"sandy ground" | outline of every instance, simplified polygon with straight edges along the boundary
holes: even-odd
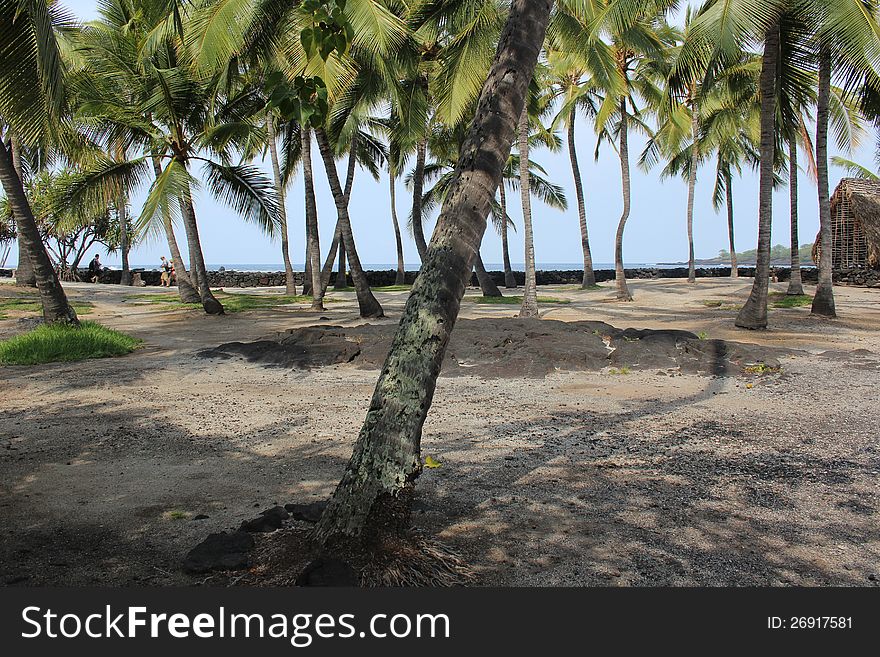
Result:
[[[782,372],[758,376],[711,377],[650,370],[622,374],[557,371],[543,378],[442,377],[423,433],[423,454],[435,457],[443,467],[425,471],[419,481],[414,524],[460,552],[486,585],[876,585],[880,570],[880,436],[875,418],[880,407],[880,290],[835,288],[840,320],[811,319],[808,308],[771,310],[771,330],[749,333],[733,328],[734,310],[705,307],[703,300],[743,303],[752,280],[702,279],[693,287],[679,280],[632,281],[635,303],[611,303],[610,288],[585,293],[572,287],[541,288],[540,293],[571,300],[570,305],[544,305],[542,316],[562,320],[601,320],[620,328],[679,328],[719,338],[801,349],[803,354],[782,358]],[[137,304],[118,286],[69,285],[71,296],[95,303],[91,318],[143,338],[145,347],[123,358],[35,367],[0,367],[0,582],[9,585],[164,585],[203,582],[180,571],[181,557],[210,532],[233,529],[270,505],[326,499],[342,474],[378,373],[343,364],[304,372],[229,359],[201,359],[195,352],[227,342],[255,340],[285,329],[316,324],[359,325],[353,293],[335,293],[321,319],[301,308],[286,307],[219,317]],[[464,302],[462,317],[513,317],[517,306],[486,306]],[[406,293],[380,293],[390,324],[398,320]],[[0,338],[21,330],[23,324],[15,317],[0,321]]]

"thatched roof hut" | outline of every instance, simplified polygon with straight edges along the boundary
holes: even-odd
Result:
[[[880,181],[875,181],[853,178],[844,178],[840,183],[831,198],[833,261],[833,268],[855,268],[880,267]],[[817,236],[817,248],[813,250],[818,255],[819,236]]]

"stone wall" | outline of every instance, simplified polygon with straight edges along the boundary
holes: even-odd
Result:
[[[285,282],[284,272],[242,272],[230,271],[208,271],[209,280],[211,287],[238,288],[283,286]],[[834,271],[835,284],[871,287],[880,287],[880,269],[848,269]],[[537,285],[581,284],[582,270],[547,270],[536,272]],[[687,267],[671,268],[644,268],[626,269],[627,279],[687,278]],[[396,274],[394,270],[366,272],[370,285],[376,287],[394,285]],[[730,277],[730,267],[696,268],[696,274],[698,278]],[[160,282],[160,272],[155,270],[132,270],[140,274],[147,286],[158,286]],[[100,283],[119,284],[122,271],[113,270],[102,273]],[[816,284],[818,276],[817,268],[802,268],[802,277],[805,283]],[[771,271],[779,282],[789,281],[790,269],[786,267],[773,267]],[[596,281],[603,282],[614,280],[614,270],[596,270]],[[747,278],[754,276],[755,267],[738,267],[739,276]],[[504,272],[494,271],[488,273],[499,286],[504,286]],[[14,269],[0,269],[0,278],[13,277]],[[406,283],[411,284],[415,279],[417,272],[406,272]],[[513,272],[518,284],[524,284],[524,272]],[[295,275],[297,285],[302,286],[304,273],[298,271]],[[82,280],[88,280],[88,271],[81,268],[80,273]],[[472,287],[479,285],[474,274],[471,280]],[[331,274],[331,286],[335,281],[336,273]],[[353,284],[349,275],[347,284]]]

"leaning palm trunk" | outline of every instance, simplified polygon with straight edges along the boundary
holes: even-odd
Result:
[[[508,236],[508,223],[506,197],[503,179],[499,187],[500,205],[502,217],[501,218],[501,229],[502,249],[505,284],[505,288],[517,288],[516,280],[512,270],[509,253]]]
[[[833,292],[833,269],[831,213],[829,191],[828,156],[827,148],[831,75],[831,58],[827,48],[823,47],[820,53],[818,75],[816,151],[820,229],[820,241],[821,255],[819,262],[818,283],[811,310],[812,314],[829,317],[837,317]]]
[[[301,148],[303,164],[305,195],[305,214],[307,237],[308,274],[304,284],[309,283],[310,292],[312,296],[311,310],[320,311],[324,309],[323,300],[325,287],[321,280],[319,235],[318,222],[311,156],[311,130],[304,127],[301,131]]]
[[[578,207],[578,214],[584,265],[581,289],[588,289],[597,285],[593,268],[586,217],[586,212],[583,188],[576,150],[575,133],[576,112],[573,108],[569,116],[568,137],[568,148]]]
[[[528,110],[527,105],[523,108],[519,122],[518,143],[520,162],[519,178],[523,217],[525,252],[525,278],[523,296],[521,307],[519,317],[537,317],[539,313],[536,288],[536,280],[535,261],[530,200],[529,159],[528,136],[529,127],[528,120]]]
[[[209,287],[207,273],[199,238],[197,222],[191,194],[188,190],[186,196],[181,200],[183,220],[190,256],[190,265],[201,302],[206,313],[211,314],[223,314],[224,310],[222,305],[213,295]]]
[[[789,139],[789,171],[790,179],[789,183],[790,201],[790,206],[791,268],[789,285],[787,295],[804,295],[800,262],[798,227],[798,202],[797,198],[798,182],[797,146],[795,139]]]
[[[628,150],[628,114],[626,106],[626,99],[621,99],[620,108],[621,114],[619,130],[620,138],[619,154],[621,166],[621,176],[623,203],[623,209],[616,233],[615,244],[615,268],[616,296],[617,300],[632,302],[633,298],[628,289],[623,261],[623,241],[625,225],[630,213],[630,195],[631,191],[630,170]]]
[[[726,182],[726,199],[729,245],[731,264],[731,278],[738,278],[738,272],[737,257],[735,249],[734,230],[734,202],[732,188],[732,182],[729,176]]]
[[[422,222],[422,200],[427,144],[427,138],[424,138],[419,141],[417,146],[416,163],[413,175],[412,227],[413,234],[420,260],[424,262],[427,252],[427,244],[425,240]]]
[[[421,431],[429,409],[445,352],[486,226],[486,220],[507,159],[549,17],[551,0],[513,0],[508,21],[501,35],[495,60],[482,91],[473,122],[459,155],[456,173],[420,272],[409,297],[348,466],[317,527],[317,537],[327,546],[408,530],[413,487],[421,469],[420,447]]]
[[[687,231],[689,252],[688,271],[688,283],[695,283],[695,258],[693,232],[693,222],[695,190],[698,162],[697,140],[698,136],[698,117],[695,103],[692,107],[692,148],[690,166],[688,178],[687,224]]]
[[[474,269],[476,273],[481,292],[484,297],[503,297],[502,293],[486,270],[481,258],[479,251],[478,251],[475,258],[474,265]]]
[[[315,133],[333,197],[336,204],[341,241],[345,246],[345,250],[350,262],[350,268],[358,302],[361,317],[383,317],[383,310],[371,291],[356,250],[348,212],[348,201],[341,186],[336,170],[333,154],[328,140],[322,129],[317,129]]]
[[[25,193],[21,179],[14,167],[10,154],[0,140],[0,180],[15,220],[20,243],[24,245],[25,252],[30,260],[40,294],[44,321],[48,323],[58,322],[79,325],[75,312],[69,303],[42,241],[38,227]]]
[[[185,267],[174,232],[170,213],[166,207],[163,211],[163,227],[171,254],[177,280],[178,292],[180,298],[183,303],[200,303],[201,299],[191,280],[190,276]],[[162,170],[159,156],[154,152],[151,156],[154,174],[157,179],[161,176]]]
[[[26,244],[19,233],[17,237],[18,247],[18,264],[16,270],[16,286],[29,287],[36,287],[36,276],[28,254]],[[23,186],[24,181],[21,160],[20,146],[17,139],[14,135],[10,135],[10,148],[14,169]]]
[[[735,325],[742,328],[755,329],[764,329],[767,325],[767,307],[769,287],[770,246],[772,222],[772,195],[774,178],[776,79],[780,30],[777,24],[768,29],[766,33],[760,78],[761,108],[760,113],[760,167],[759,190],[759,219],[755,277],[752,289],[745,304],[736,317]]]
[[[355,133],[351,138],[344,194],[345,203],[347,208],[349,207],[355,172],[356,164],[357,135]],[[344,241],[339,241],[338,247],[337,274],[334,284],[334,289],[345,289],[348,287],[347,280],[346,254]]]
[[[267,111],[266,122],[267,134],[275,188],[279,201],[279,217],[282,258],[285,270],[285,277],[286,295],[296,295],[295,277],[289,253],[289,239],[284,186],[282,181],[276,143],[276,134],[273,115]]]
[[[341,237],[341,232],[339,220],[338,219],[327,257],[321,270],[320,278],[322,290],[322,295],[325,294],[329,284],[338,251],[338,247]]]
[[[395,280],[395,285],[403,285],[405,282],[405,267],[402,238],[396,211],[396,200],[395,177],[393,173],[389,170],[391,214],[396,243],[397,265]]]

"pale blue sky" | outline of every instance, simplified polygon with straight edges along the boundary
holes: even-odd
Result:
[[[632,140],[632,212],[625,232],[624,257],[627,263],[679,262],[688,258],[685,227],[686,184],[678,179],[659,181],[659,169],[646,174],[634,165],[645,141],[635,136]],[[577,146],[586,198],[589,230],[594,263],[612,263],[614,236],[621,210],[620,165],[614,151],[605,145],[598,163],[593,160],[596,139],[590,124],[582,120],[577,125]],[[207,194],[202,194],[196,205],[206,263],[280,264],[280,246],[236,216],[234,212],[215,203]],[[565,188],[570,207],[565,213],[553,210],[533,199],[536,260],[540,263],[580,263],[582,258],[572,176],[565,147],[560,153],[537,151],[532,157],[547,169],[549,179]],[[365,265],[396,262],[395,242],[391,225],[388,180],[373,181],[364,170],[357,171],[350,211],[360,258]],[[714,170],[707,166],[698,173],[694,227],[696,257],[712,257],[728,246],[725,214],[715,214],[711,201]],[[754,248],[757,240],[757,173],[749,172],[734,184],[737,251]],[[303,185],[299,177],[288,190],[287,202],[293,262],[302,263],[304,258]],[[332,237],[336,215],[316,147],[313,151],[321,240],[324,254]],[[818,229],[816,186],[806,175],[802,175],[799,196],[801,243],[812,242]],[[773,243],[789,244],[788,189],[780,189],[774,196]],[[152,265],[168,252],[165,242],[138,245],[131,254],[132,264]],[[500,239],[490,226],[483,241],[482,254],[485,263],[501,263]],[[95,17],[95,3],[89,0],[61,0],[84,21]],[[397,209],[401,221],[408,215],[412,194],[398,182]],[[872,166],[873,135],[868,135],[853,159]],[[509,236],[512,262],[523,262],[522,230]],[[415,243],[407,233],[404,245],[408,269],[419,267]],[[509,194],[509,214],[521,228],[518,194]],[[843,175],[839,169],[831,168],[832,189]],[[133,200],[133,212],[139,212],[144,192]],[[107,264],[118,264],[119,258],[111,255],[106,257]]]

